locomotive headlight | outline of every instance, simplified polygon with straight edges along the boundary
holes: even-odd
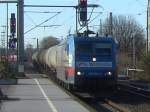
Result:
[[[81,72],[77,72],[77,75],[81,75]]]
[[[112,76],[112,72],[107,72],[106,75],[108,76]]]
[[[96,62],[96,58],[94,56],[92,60],[94,62]]]

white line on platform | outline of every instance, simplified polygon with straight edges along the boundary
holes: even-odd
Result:
[[[42,93],[45,99],[47,100],[48,104],[52,110],[52,112],[58,112],[56,108],[50,100],[46,94],[44,90],[37,79],[34,79],[40,89],[40,90]]]

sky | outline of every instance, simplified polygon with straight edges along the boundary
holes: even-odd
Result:
[[[50,35],[61,39],[66,37],[69,31],[72,33],[76,32],[75,31],[75,9],[73,8],[37,8],[25,7],[24,10],[25,11],[24,16],[24,27],[25,33],[24,38],[25,42],[25,46],[30,43],[31,44],[35,47],[36,47],[36,40],[34,39],[38,38],[40,42],[44,38],[42,37],[50,36]],[[95,25],[99,25],[100,23],[100,18],[103,22],[107,16],[108,17],[110,12],[112,12],[114,16],[115,15],[121,15],[130,16],[134,17],[137,22],[146,30],[146,20],[147,16],[146,12],[147,8],[147,1],[149,0],[88,0],[88,4],[97,4],[101,6],[101,7],[94,9],[95,10],[93,11],[98,13],[93,13],[90,20],[94,20],[90,23],[90,26]],[[25,5],[76,5],[78,4],[78,0],[24,0]],[[0,26],[6,26],[6,4],[0,4]],[[16,4],[10,4],[8,5],[9,19],[11,13],[16,13],[17,9]],[[55,25],[57,26],[49,27],[38,27],[31,31],[27,33],[26,32],[34,27],[39,24],[47,20],[48,19],[49,19],[49,20],[40,26],[46,26]],[[91,27],[91,30],[97,31],[99,27]],[[0,33],[4,31],[4,27],[0,27]],[[91,7],[89,10],[88,8],[88,12],[92,11]],[[42,13],[44,12],[52,12],[54,13]],[[60,12],[59,14],[53,12]],[[54,17],[50,20],[49,18]],[[87,14],[90,15],[90,13]],[[93,18],[97,17],[96,18],[96,19]]]

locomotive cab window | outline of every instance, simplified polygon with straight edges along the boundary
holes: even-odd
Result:
[[[112,50],[112,45],[108,43],[104,44],[105,43],[97,43],[93,44],[93,46],[94,54],[102,56],[111,56],[112,52],[111,54]]]
[[[92,44],[84,43],[86,44],[77,44],[76,47],[76,54],[83,54],[81,53],[87,54],[91,54],[92,52]]]
[[[108,43],[103,44],[105,43],[95,43],[91,44],[89,43],[85,43],[83,44],[77,44],[76,47],[76,54],[88,54],[92,55],[107,56],[111,56],[112,50],[112,45]]]

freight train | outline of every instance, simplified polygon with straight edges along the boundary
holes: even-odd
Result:
[[[47,68],[55,73],[56,74],[52,76],[55,77],[61,82],[69,89],[77,88],[92,87],[104,87],[108,86],[109,87],[113,87],[116,85],[117,79],[117,43],[115,39],[111,37],[82,37],[70,35],[59,44],[51,47],[47,49],[40,52],[37,52],[33,54],[32,58],[34,65],[42,66],[45,68]]]

